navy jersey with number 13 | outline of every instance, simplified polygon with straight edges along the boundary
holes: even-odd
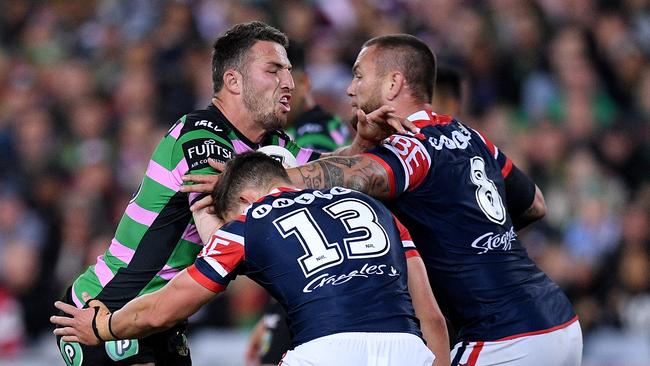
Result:
[[[406,257],[418,255],[408,233],[386,208],[377,201],[359,192],[338,187],[327,190],[311,190],[295,191],[283,188],[272,192],[247,209],[246,213],[216,232],[188,272],[200,284],[215,292],[221,291],[237,274],[245,274],[266,289],[287,311],[289,324],[293,337],[293,347],[323,336],[345,332],[397,332],[421,335],[408,290]]]

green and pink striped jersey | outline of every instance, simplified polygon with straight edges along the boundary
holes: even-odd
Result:
[[[155,149],[139,189],[129,203],[118,225],[115,236],[104,254],[98,257],[96,264],[91,266],[77,278],[72,287],[72,297],[76,307],[82,307],[81,294],[85,292],[102,301],[112,310],[118,309],[135,297],[154,291],[162,287],[178,273],[193,263],[203,246],[188,206],[200,195],[178,192],[183,183],[182,176],[189,173],[204,174],[216,174],[215,170],[209,166],[207,158],[212,158],[224,163],[237,154],[254,150],[267,145],[282,145],[295,156],[299,165],[318,158],[319,154],[311,150],[299,148],[283,131],[275,131],[268,134],[260,144],[253,143],[235,129],[215,106],[211,105],[203,110],[198,110],[184,116],[173,125]]]

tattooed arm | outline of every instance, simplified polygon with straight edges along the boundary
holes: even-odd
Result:
[[[386,199],[390,198],[390,184],[388,175],[385,169],[377,162],[371,158],[363,155],[357,155],[349,157],[331,157],[323,158],[295,168],[288,169],[287,171],[293,184],[302,189],[309,188],[317,189],[330,188],[335,186],[339,186],[349,188],[360,191],[380,199]]]

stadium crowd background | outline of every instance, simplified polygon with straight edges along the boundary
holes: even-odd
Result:
[[[256,19],[265,21],[288,33],[294,47],[303,47],[315,97],[324,108],[349,118],[350,109],[345,89],[351,78],[351,66],[362,43],[373,36],[390,33],[411,33],[428,42],[440,62],[464,71],[469,83],[462,120],[485,131],[544,191],[548,208],[546,218],[521,234],[533,259],[566,291],[576,307],[585,336],[585,365],[650,365],[650,57],[650,0],[599,1],[595,0],[385,0],[241,1],[81,0],[37,1],[0,1],[0,364],[12,364],[39,347],[56,348],[48,318],[54,311],[52,304],[85,266],[92,264],[110,242],[117,220],[140,182],[153,146],[181,114],[209,104],[211,95],[210,51],[213,38],[232,24]],[[252,283],[240,280],[193,320],[194,326],[247,331],[255,323],[267,295]],[[219,344],[213,344],[212,352],[219,354]]]

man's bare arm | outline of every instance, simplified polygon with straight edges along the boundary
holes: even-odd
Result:
[[[320,157],[343,156],[351,156],[363,153],[378,145],[383,140],[396,132],[402,134],[419,132],[419,129],[412,122],[405,118],[400,117],[394,114],[394,108],[390,106],[385,105],[366,115],[361,109],[357,110],[357,133],[351,145],[342,147],[331,153],[322,153]]]
[[[448,366],[450,363],[449,340],[445,319],[437,303],[429,283],[425,266],[421,258],[417,256],[407,258],[408,278],[408,284],[409,290],[416,315],[420,321],[421,330],[429,348],[434,354],[436,358],[434,362],[434,366]]]
[[[89,345],[95,345],[100,343],[97,334],[104,340],[140,338],[161,330],[168,329],[179,321],[194,313],[217,294],[205,288],[192,279],[185,269],[183,270],[163,288],[154,292],[133,299],[122,308],[111,315],[103,304],[96,299],[88,303],[91,308],[79,309],[73,306],[59,301],[55,303],[56,307],[72,317],[60,316],[52,316],[50,321],[60,327],[54,330],[54,334],[62,336],[64,341],[71,342],[78,342]],[[98,330],[93,332],[93,322]],[[95,307],[102,308],[97,314]]]
[[[210,213],[208,210],[211,206],[192,212],[197,231],[201,239],[204,244],[208,243],[213,233],[218,229],[226,223],[222,222],[216,215]]]
[[[390,198],[391,192],[388,174],[384,168],[378,162],[367,156],[360,155],[349,157],[330,157],[317,160],[298,167],[292,168],[287,170],[292,183],[299,188],[323,189],[338,186],[344,187],[360,191],[380,199],[385,199]]]

